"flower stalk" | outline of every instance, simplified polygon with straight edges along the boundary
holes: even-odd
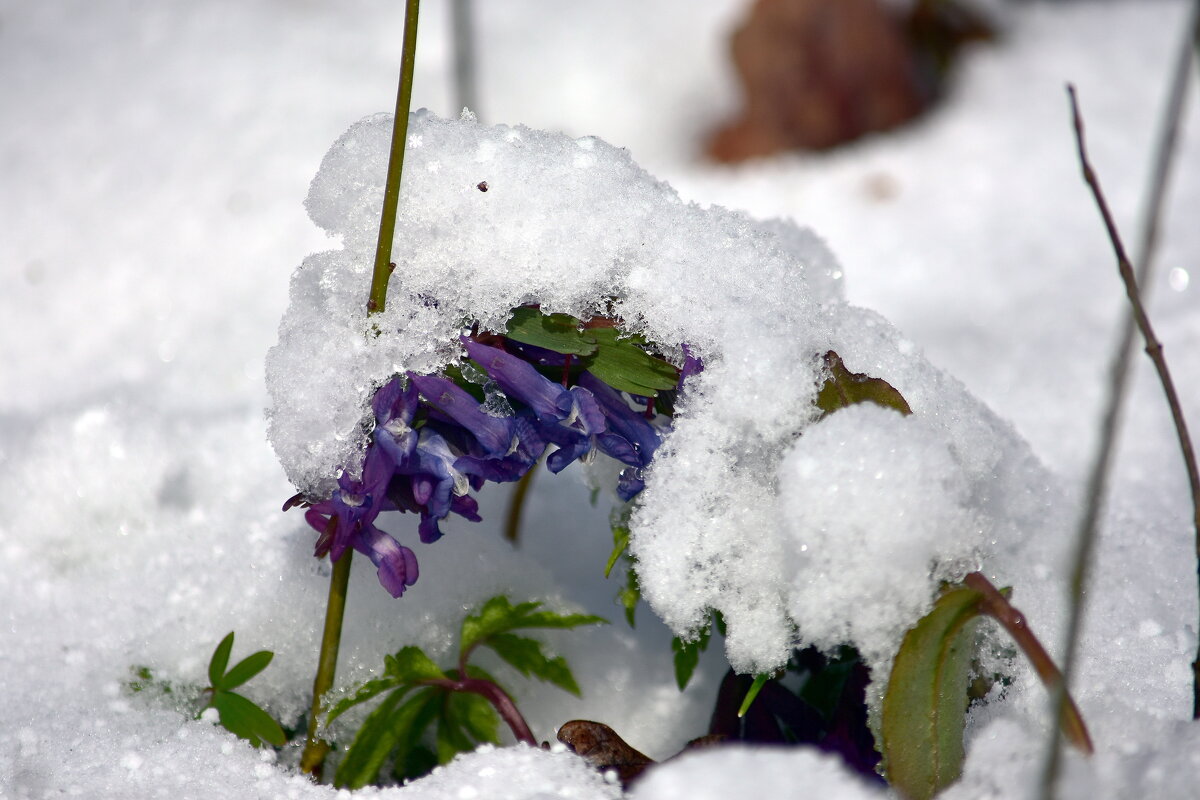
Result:
[[[367,309],[369,315],[381,313],[385,309],[387,286],[394,267],[391,259],[408,126],[414,72],[419,0],[407,0],[406,6],[401,66],[390,153],[376,253]],[[301,770],[319,781],[330,746],[317,735],[324,710],[321,699],[333,686],[353,553],[353,548],[346,548],[333,564],[325,621],[309,720],[306,744],[301,757]]]

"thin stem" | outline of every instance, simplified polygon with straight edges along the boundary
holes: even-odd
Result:
[[[333,566],[317,674],[314,680],[312,705],[310,710],[306,743],[301,758],[301,770],[315,779],[320,780],[325,758],[331,747],[317,735],[320,720],[324,713],[322,698],[332,688],[336,667],[353,551],[348,548]]]
[[[1052,691],[1062,684],[1062,674],[1048,653],[1029,627],[1023,614],[1011,604],[1005,596],[980,572],[972,572],[965,577],[964,584],[982,595],[979,610],[999,623],[1013,639],[1029,661],[1043,684]],[[1091,754],[1094,749],[1089,733],[1078,708],[1068,693],[1066,697],[1068,712],[1062,723],[1062,729],[1068,740],[1084,753]]]
[[[419,0],[407,0],[406,5],[403,51],[390,154],[370,293],[367,307],[370,314],[382,312],[385,308],[388,282],[393,268],[391,258],[408,126],[414,72]]]
[[[1091,189],[1102,217],[1117,259],[1118,267],[1134,316],[1145,343],[1145,350],[1154,365],[1162,386],[1176,430],[1187,473],[1193,505],[1193,526],[1195,530],[1196,554],[1200,559],[1200,470],[1179,398],[1163,352],[1163,347],[1155,334],[1139,293],[1138,282],[1094,171],[1088,163],[1084,144],[1082,123],[1072,87],[1071,99],[1081,162],[1084,166],[1084,175]],[[1194,718],[1199,715],[1194,701]],[[1200,682],[1200,671],[1195,679]],[[1194,664],[1194,671],[1200,669]]]
[[[538,464],[534,463],[517,482],[509,503],[504,530],[504,538],[515,546],[519,541],[520,525],[526,499],[533,480],[533,476],[537,469]]]
[[[1150,185],[1142,218],[1141,233],[1135,260],[1137,285],[1147,286],[1153,273],[1153,264],[1159,239],[1161,214],[1169,177],[1171,173],[1192,65],[1200,62],[1195,56],[1200,53],[1200,0],[1194,0],[1191,6],[1183,40],[1177,55],[1155,153]],[[1198,641],[1196,657],[1193,662],[1193,719],[1200,719],[1200,641]],[[1134,313],[1125,315],[1120,347],[1125,351],[1132,351],[1137,324]],[[1200,517],[1196,520],[1197,584],[1200,589]],[[1129,374],[1127,369],[1120,377],[1117,390],[1123,392],[1128,390]]]
[[[394,266],[391,262],[392,243],[394,236],[413,81],[419,0],[407,0],[401,70],[378,242],[367,309],[369,315],[382,312],[385,308],[387,285]],[[301,770],[319,780],[330,747],[316,735],[324,712],[322,698],[332,688],[335,674],[353,553],[349,547],[333,565],[317,674],[314,680],[313,697],[308,724],[306,744],[301,756]]]
[[[536,747],[537,742],[527,722],[509,695],[500,687],[492,681],[476,678],[463,678],[458,680],[450,679],[437,679],[422,681],[422,683],[443,688],[449,691],[462,691],[480,695],[489,702],[508,726],[517,740]]]
[[[1066,636],[1062,686],[1055,694],[1052,711],[1061,722],[1065,704],[1065,694],[1074,670],[1087,572],[1094,545],[1100,511],[1105,497],[1118,424],[1125,397],[1120,387],[1130,359],[1131,349],[1123,348],[1118,351],[1112,370],[1112,389],[1104,419],[1099,450],[1088,484],[1088,503],[1080,527],[1070,588],[1070,606]],[[1193,517],[1200,558],[1200,474],[1177,395],[1159,343],[1154,334],[1138,291],[1137,280],[1093,168],[1087,156],[1084,128],[1074,87],[1069,85],[1068,92],[1079,159],[1084,179],[1093,195],[1115,253],[1133,315],[1146,342],[1146,350],[1159,374],[1176,427],[1187,470],[1193,501]],[[1061,757],[1059,744],[1056,736],[1051,744],[1042,783],[1042,797],[1048,800],[1054,795]],[[1200,666],[1194,665],[1194,682],[1200,681]]]

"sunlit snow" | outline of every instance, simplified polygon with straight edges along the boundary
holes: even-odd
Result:
[[[730,619],[729,656],[744,669],[778,664],[791,631],[825,646],[853,639],[876,664],[928,604],[937,581],[979,567],[1003,585],[1053,652],[1060,649],[1065,568],[1123,301],[1110,250],[1075,161],[1063,84],[1078,84],[1095,163],[1127,240],[1135,239],[1147,165],[1186,4],[1164,0],[984,4],[1001,20],[1002,40],[970,51],[944,105],[913,127],[821,156],[786,155],[727,169],[699,162],[699,142],[738,102],[723,53],[742,2],[479,3],[481,121],[461,121],[452,96],[447,2],[423,2],[413,125],[390,322],[405,317],[405,335],[368,347],[361,335],[388,119],[400,54],[402,4],[378,2],[0,3],[0,164],[0,259],[8,279],[0,298],[0,480],[10,501],[0,522],[0,797],[346,797],[296,774],[297,748],[263,754],[165,697],[130,693],[125,685],[137,665],[181,688],[201,686],[214,644],[235,629],[235,657],[266,647],[276,659],[245,691],[288,725],[308,706],[329,573],[300,514],[278,509],[297,488],[317,491],[362,446],[356,432],[370,389],[397,369],[435,368],[453,358],[457,313],[498,326],[512,305],[532,300],[580,313],[614,290],[638,328],[669,347],[686,341],[707,356],[633,521],[647,599],[630,631],[601,572],[611,546],[605,499],[594,508],[579,470],[535,481],[519,550],[500,539],[506,489],[482,496],[483,524],[448,523],[443,541],[419,546],[421,581],[394,601],[365,568],[353,576],[338,685],[365,680],[388,652],[415,643],[437,658],[452,652],[463,609],[498,592],[607,615],[615,624],[554,639],[579,678],[583,699],[515,681],[518,701],[540,739],[571,718],[603,719],[646,754],[664,760],[706,730],[725,654],[711,647],[687,693],[675,689],[667,625],[686,631],[712,606]],[[1148,364],[1139,364],[1093,576],[1075,693],[1098,745],[1093,760],[1067,756],[1066,798],[1191,797],[1200,778],[1200,729],[1190,720],[1197,609],[1190,501],[1170,420]],[[1199,414],[1200,328],[1190,276],[1200,255],[1200,104],[1193,80],[1149,300],[1188,414]],[[789,796],[797,786],[831,799],[880,796],[834,762],[806,751],[712,750],[690,753],[650,772],[633,797]],[[963,779],[945,798],[1026,797],[1039,778],[1047,733],[1045,692],[1026,665],[989,651],[1014,679],[1005,696],[972,714]],[[511,747],[471,753],[410,787],[363,792],[378,797],[619,798],[620,790],[570,754]],[[826,349],[901,389],[915,414],[854,407],[817,422],[810,406],[817,356]],[[445,315],[402,297],[438,296]],[[389,529],[416,540],[401,516]]]

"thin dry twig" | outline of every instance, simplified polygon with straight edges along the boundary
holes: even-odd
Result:
[[[1189,80],[1194,64],[1200,65],[1200,0],[1193,0],[1185,29],[1186,34],[1177,54],[1155,151],[1152,172],[1141,220],[1141,235],[1135,255],[1136,286],[1147,286],[1152,276],[1159,238],[1162,209],[1173,165]],[[1134,314],[1130,313],[1125,316],[1119,348],[1124,357],[1114,374],[1112,391],[1122,395],[1128,391],[1130,364],[1133,358],[1135,336],[1138,324]],[[1200,719],[1200,641],[1198,641],[1196,657],[1193,662],[1193,719]],[[1197,510],[1197,585],[1200,589],[1200,510]],[[1196,487],[1193,482],[1193,501],[1195,506]]]
[[[1074,87],[1067,85],[1079,160],[1085,181],[1093,194],[1114,251],[1133,315],[1146,343],[1145,350],[1150,357],[1160,378],[1177,431],[1186,467],[1193,500],[1193,523],[1196,530],[1197,557],[1200,558],[1200,473],[1180,403],[1163,354],[1163,348],[1154,333],[1140,296],[1137,280],[1096,175],[1087,155],[1083,124]],[[1088,503],[1080,528],[1070,588],[1071,600],[1066,637],[1062,684],[1054,699],[1052,709],[1061,722],[1065,708],[1065,694],[1074,670],[1079,630],[1082,617],[1082,599],[1099,516],[1105,495],[1118,422],[1125,395],[1119,389],[1127,365],[1129,348],[1121,348],[1113,368],[1113,387],[1104,419],[1099,452],[1088,482]],[[1042,796],[1049,799],[1053,794],[1059,769],[1060,748],[1056,737],[1051,745],[1042,784]],[[1200,657],[1193,665],[1195,691],[1200,691]]]
[[[1200,471],[1180,401],[1163,352],[1163,347],[1154,332],[1140,297],[1137,281],[1094,171],[1088,162],[1084,143],[1083,128],[1073,86],[1069,88],[1080,159],[1084,169],[1084,177],[1092,191],[1112,244],[1134,317],[1145,341],[1145,351],[1153,363],[1163,388],[1177,433],[1186,468],[1193,504],[1193,525],[1195,529],[1197,557],[1200,558]],[[1195,677],[1194,686],[1200,687],[1200,656],[1193,666]],[[1194,709],[1194,718],[1199,715]]]

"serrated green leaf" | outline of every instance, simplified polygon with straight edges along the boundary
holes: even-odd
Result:
[[[449,762],[459,753],[470,752],[475,749],[475,745],[463,730],[461,724],[449,711],[452,695],[446,697],[439,715],[436,736],[438,763],[443,765]]]
[[[680,372],[678,368],[663,359],[654,357],[638,346],[640,337],[624,337],[614,328],[597,328],[589,330],[596,340],[597,348],[595,354],[583,359],[583,363],[588,372],[615,389],[637,395],[652,397],[660,390],[674,389],[678,384]]]
[[[533,639],[506,633],[491,635],[483,644],[491,648],[504,660],[526,677],[532,676],[556,686],[576,696],[581,696],[581,692],[565,659],[561,657],[547,657],[542,649],[542,643]]]
[[[430,689],[428,698],[419,706],[399,738],[393,752],[393,772],[399,770],[405,773],[404,777],[413,778],[419,777],[431,771],[438,763],[435,754],[421,743],[426,730],[438,715],[447,695],[444,691]]]
[[[580,320],[565,314],[555,314],[545,315],[538,308],[520,307],[515,309],[506,329],[506,336],[514,341],[539,347],[560,353],[581,356],[589,356],[597,350],[596,338],[589,331],[584,331]]]
[[[264,650],[255,653],[245,658],[227,672],[222,679],[221,689],[234,689],[243,684],[261,672],[269,665],[273,658],[273,652]]]
[[[677,684],[680,691],[684,690],[689,682],[699,662],[700,653],[706,651],[711,637],[711,624],[706,624],[698,633],[697,637],[689,641],[685,641],[679,637],[672,637],[672,649],[674,653],[674,667]]]
[[[385,657],[385,674],[390,677],[400,682],[413,683],[425,680],[434,680],[446,677],[445,673],[417,646],[406,646],[396,653]]]
[[[330,709],[326,718],[326,724],[330,723],[346,711],[390,689],[397,688],[402,682],[392,677],[373,679],[361,684],[353,695],[341,699]],[[407,686],[404,691],[415,687]]]
[[[346,755],[336,770],[334,781],[336,786],[356,789],[372,783],[376,778],[383,763],[390,754],[405,742],[416,741],[424,727],[419,725],[423,710],[432,703],[435,709],[443,692],[432,688],[418,692],[401,705],[408,687],[390,693],[378,707],[366,717]]]
[[[248,741],[257,748],[266,743],[282,747],[286,742],[286,736],[277,722],[266,712],[250,700],[236,693],[220,690],[213,692],[212,705],[217,709],[221,725],[234,734]]]
[[[477,614],[466,616],[463,621],[459,646],[464,653],[475,647],[482,639],[495,633],[511,629],[514,625],[514,621],[523,612],[535,609],[541,604],[534,602],[523,603],[513,606],[505,595],[498,595],[487,600]]]
[[[222,688],[222,682],[234,642],[234,633],[232,631],[223,638],[214,651],[209,664],[208,673],[210,685],[215,688]]]
[[[463,622],[460,643],[461,652],[467,652],[492,635],[518,629],[537,628],[567,629],[590,624],[608,624],[607,620],[598,616],[583,614],[561,614],[547,610],[539,610],[542,604],[536,601],[520,603],[513,606],[506,596],[500,595],[489,599],[477,615],[467,615]]]
[[[486,743],[499,744],[499,730],[500,718],[490,703],[482,696],[466,692],[455,692],[448,697],[446,713],[456,719],[468,736],[478,744]]]
[[[961,586],[945,591],[928,614],[906,633],[893,665],[882,707],[881,732],[885,773],[891,785],[905,798],[926,800],[959,778],[964,757],[963,734],[967,704],[967,682],[973,647],[975,623],[979,616],[980,592]]]
[[[900,392],[882,379],[874,378],[862,373],[850,373],[837,353],[830,351],[824,355],[824,362],[829,375],[818,394],[816,400],[816,405],[827,415],[841,408],[864,402],[871,402],[896,410],[905,415],[911,414],[912,410]]]
[[[393,760],[392,773],[395,779],[401,784],[429,774],[438,764],[436,753],[431,749],[422,743],[418,742],[405,749],[403,756],[398,753]]]
[[[622,554],[625,552],[628,547],[630,536],[630,529],[626,526],[613,526],[612,530],[614,542],[614,546],[606,565],[604,574],[607,579],[610,575],[612,570]]]

